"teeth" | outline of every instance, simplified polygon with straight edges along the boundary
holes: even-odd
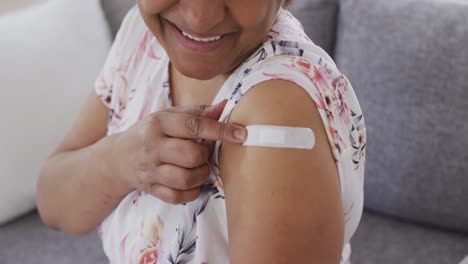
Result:
[[[216,41],[222,38],[220,37],[222,36],[218,36],[209,38],[200,38],[192,36],[189,34],[183,31],[182,32],[185,37],[186,35],[186,37],[196,41],[203,42],[209,42]]]

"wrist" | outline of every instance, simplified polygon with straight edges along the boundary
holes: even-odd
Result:
[[[120,161],[119,157],[120,153],[118,150],[119,141],[121,140],[121,134],[116,134],[109,136],[105,137],[98,142],[101,146],[100,150],[98,154],[100,162],[101,175],[102,175],[109,187],[111,192],[111,195],[119,197],[123,197],[134,190],[126,176],[122,171],[120,167]]]

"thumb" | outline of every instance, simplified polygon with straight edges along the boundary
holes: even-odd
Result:
[[[217,120],[219,119],[226,105],[228,100],[226,98],[219,103],[215,105],[212,105],[206,108],[201,115],[202,116]]]

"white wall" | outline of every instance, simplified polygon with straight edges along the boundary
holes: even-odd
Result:
[[[48,1],[46,0],[0,0],[0,15],[22,8],[26,7],[43,2]]]

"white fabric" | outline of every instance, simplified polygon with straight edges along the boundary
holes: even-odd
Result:
[[[0,63],[1,97],[0,112],[2,116],[2,124],[0,134],[0,224],[35,208],[35,182],[42,166],[48,155],[59,142],[71,125],[85,96],[91,92],[94,79],[109,49],[111,42],[110,34],[98,0],[51,0],[42,4],[5,15],[0,17]]]

